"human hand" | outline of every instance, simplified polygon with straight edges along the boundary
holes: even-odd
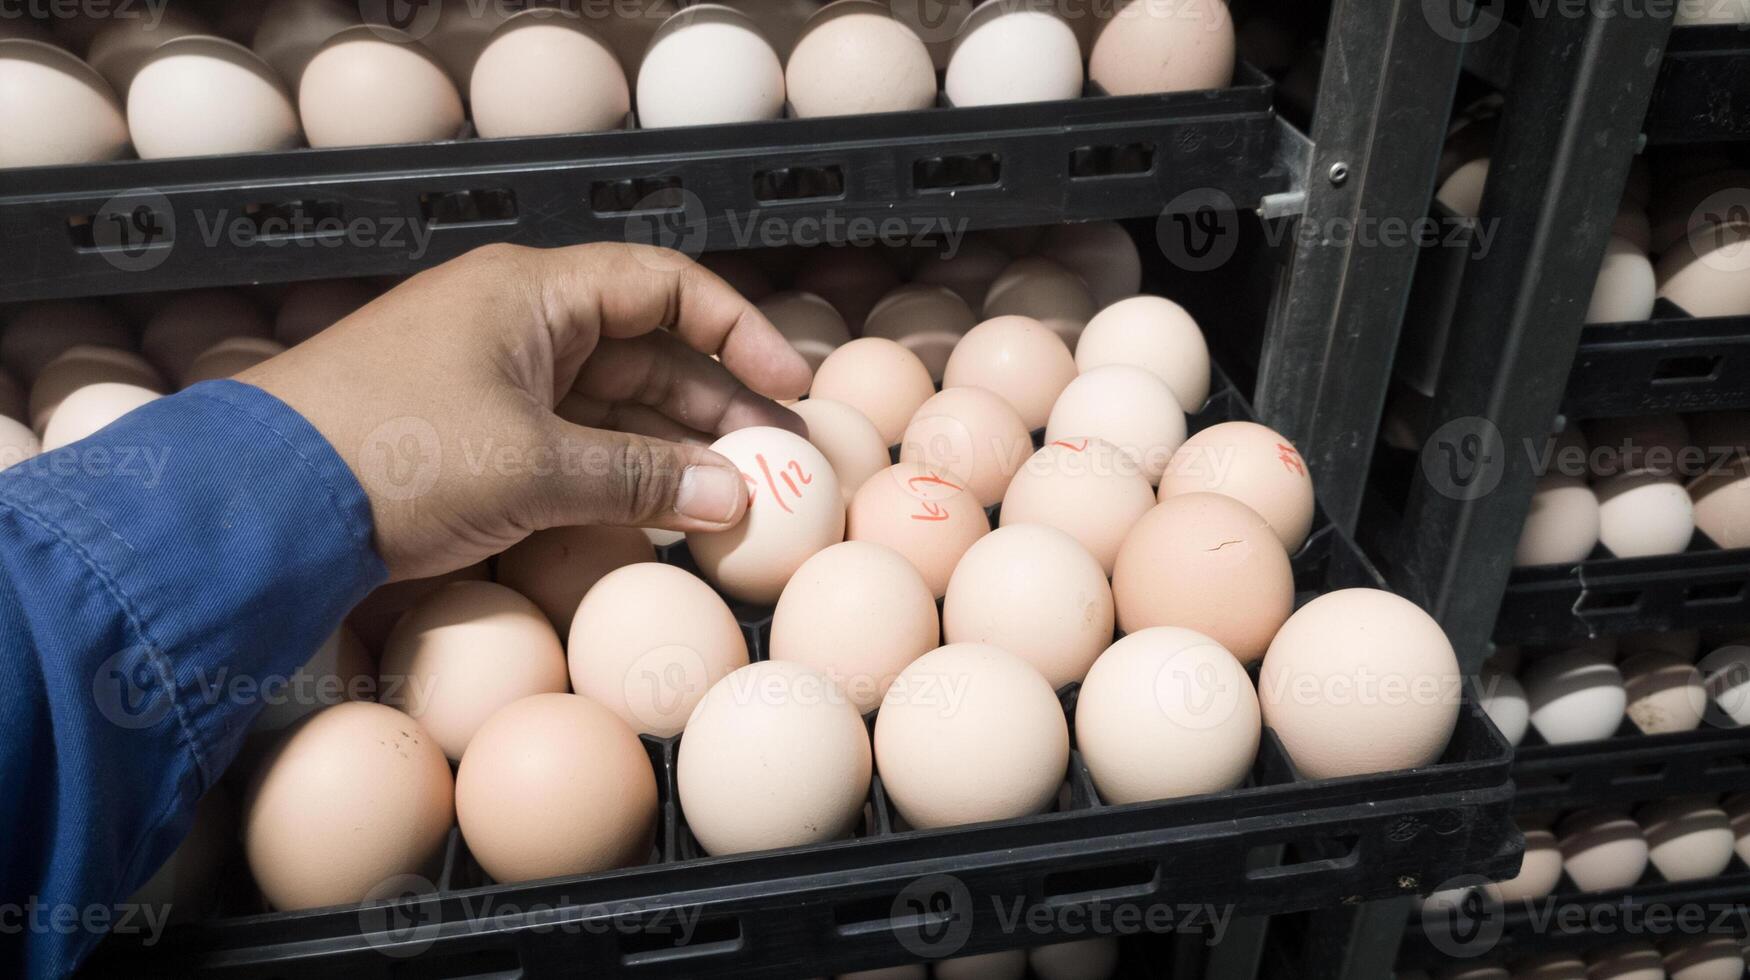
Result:
[[[485,247],[414,277],[314,338],[236,377],[283,400],[312,424],[346,461],[370,498],[377,547],[394,580],[442,574],[501,552],[536,530],[562,525],[607,524],[708,531],[735,525],[746,510],[745,482],[735,465],[704,447],[723,433],[758,424],[807,431],[799,417],[770,399],[800,397],[810,384],[810,369],[762,315],[719,277],[675,252],[633,245],[595,244],[546,251],[499,244]]]

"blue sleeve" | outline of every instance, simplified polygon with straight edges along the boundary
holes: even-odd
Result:
[[[288,675],[303,664],[355,603],[387,576],[373,545],[369,502],[350,471],[318,432],[287,406],[257,388],[221,380],[151,403],[86,440],[0,472],[0,837],[0,976],[65,975],[103,936],[84,923],[104,921],[173,851],[191,822],[193,806],[234,757],[259,703],[227,694],[236,678]]]

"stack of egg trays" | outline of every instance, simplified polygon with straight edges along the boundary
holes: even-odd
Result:
[[[1668,145],[1750,140],[1750,106],[1731,94],[1750,91],[1750,35],[1740,25],[1722,24],[1674,29],[1669,36],[1660,73],[1650,103],[1645,129],[1648,145]]]
[[[1513,771],[1517,789],[1515,809],[1522,812],[1575,809],[1588,806],[1750,790],[1750,731],[1741,728],[1715,727],[1707,721],[1693,731],[1646,735],[1626,719],[1612,737],[1595,741],[1557,745],[1547,744],[1531,729],[1515,754]]]
[[[1648,320],[1585,326],[1564,398],[1564,415],[1579,419],[1740,409],[1750,407],[1750,316],[1695,317],[1668,300],[1660,298]]]
[[[510,885],[494,885],[454,831],[430,889],[417,882],[396,902],[222,918],[176,931],[153,947],[108,950],[132,972],[173,976],[321,971],[325,977],[524,975],[730,976],[796,978],[1074,939],[1088,912],[1172,913],[1185,931],[1209,928],[1185,909],[1206,904],[1239,916],[1265,915],[1428,891],[1459,873],[1509,878],[1518,867],[1524,841],[1512,821],[1511,747],[1467,695],[1448,749],[1436,763],[1419,769],[1327,780],[1303,777],[1271,729],[1264,729],[1256,762],[1244,786],[1231,791],[1127,806],[1105,804],[1073,744],[1064,792],[1052,812],[1019,819],[928,831],[906,830],[876,774],[854,839],[811,846],[714,858],[703,855],[679,807],[675,771],[681,739],[643,738],[658,782],[660,818],[650,864],[594,875]],[[1326,591],[1386,585],[1358,548],[1320,513],[1308,540],[1292,559],[1297,606]],[[1219,372],[1207,405],[1190,419],[1190,431],[1253,414]],[[756,661],[767,657],[772,610],[730,601]],[[1062,931],[1015,926],[1017,912],[1067,924]],[[684,542],[660,550],[661,561],[692,568]],[[1058,692],[1072,733],[1077,684]]]

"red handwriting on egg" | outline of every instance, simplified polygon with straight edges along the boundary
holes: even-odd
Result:
[[[1051,445],[1068,449],[1074,452],[1084,452],[1088,448],[1089,440],[1085,438],[1075,442],[1064,440],[1057,440],[1052,442]]]
[[[1279,443],[1276,446],[1279,461],[1284,465],[1285,469],[1302,476],[1306,474],[1305,466],[1299,453],[1291,446]]]
[[[755,459],[761,476],[757,478],[744,472],[743,477],[749,484],[749,508],[753,506],[762,485],[769,490],[776,504],[787,513],[794,513],[788,498],[802,499],[805,488],[813,483],[813,478],[797,460],[791,460],[774,470],[763,454],[756,454]]]
[[[920,512],[910,515],[913,520],[928,522],[939,522],[948,520],[950,515],[943,505],[921,495],[932,492],[934,487],[941,487],[955,493],[961,492],[963,488],[947,480],[933,474],[926,474],[907,478],[907,488],[920,505]]]

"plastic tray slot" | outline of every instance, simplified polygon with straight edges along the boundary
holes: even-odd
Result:
[[[1717,381],[1720,376],[1720,368],[1724,360],[1724,355],[1689,355],[1663,358],[1655,364],[1651,379],[1654,384],[1659,385],[1710,383]]]
[[[419,195],[419,204],[422,217],[428,228],[475,225],[514,224],[519,216],[515,191],[499,188],[486,188],[473,190],[432,192]]]
[[[157,248],[168,248],[175,244],[174,222],[159,210],[142,201],[126,211],[107,207],[100,213],[75,215],[67,219],[67,230],[74,249],[79,252],[130,251]]]
[[[1744,581],[1725,581],[1723,582],[1705,582],[1693,584],[1685,587],[1683,600],[1686,605],[1702,605],[1728,603],[1736,603],[1744,599]]]
[[[1250,882],[1270,881],[1355,867],[1359,859],[1359,834],[1321,834],[1309,837],[1270,842],[1253,846],[1247,851],[1245,876]]]
[[[792,166],[755,171],[753,177],[753,193],[757,202],[767,204],[843,199],[846,188],[846,169],[838,163],[812,166]]]
[[[679,175],[658,176],[595,181],[590,186],[589,199],[592,212],[598,216],[607,216],[682,211],[686,205],[683,180]]]
[[[338,201],[313,199],[297,199],[246,205],[240,210],[239,219],[243,223],[231,232],[251,234],[257,239],[275,241],[338,236],[344,234],[347,218],[345,208]]]
[[[1002,160],[1000,153],[985,153],[927,157],[915,160],[912,167],[914,189],[920,192],[940,192],[984,188],[999,188],[1002,184]]]
[[[1082,180],[1117,177],[1138,177],[1153,174],[1156,163],[1155,145],[1149,141],[1139,141],[1125,144],[1082,146],[1071,150],[1069,162],[1069,173],[1072,180]]]
[[[667,964],[685,963],[695,969],[697,960],[731,954],[741,950],[744,940],[740,917],[702,918],[689,934],[677,934],[671,932],[639,930],[622,934],[619,940],[622,966],[637,967]]]
[[[1044,904],[1057,906],[1113,902],[1150,896],[1160,890],[1160,865],[1153,861],[1131,861],[1117,864],[1046,874],[1042,887]]]

